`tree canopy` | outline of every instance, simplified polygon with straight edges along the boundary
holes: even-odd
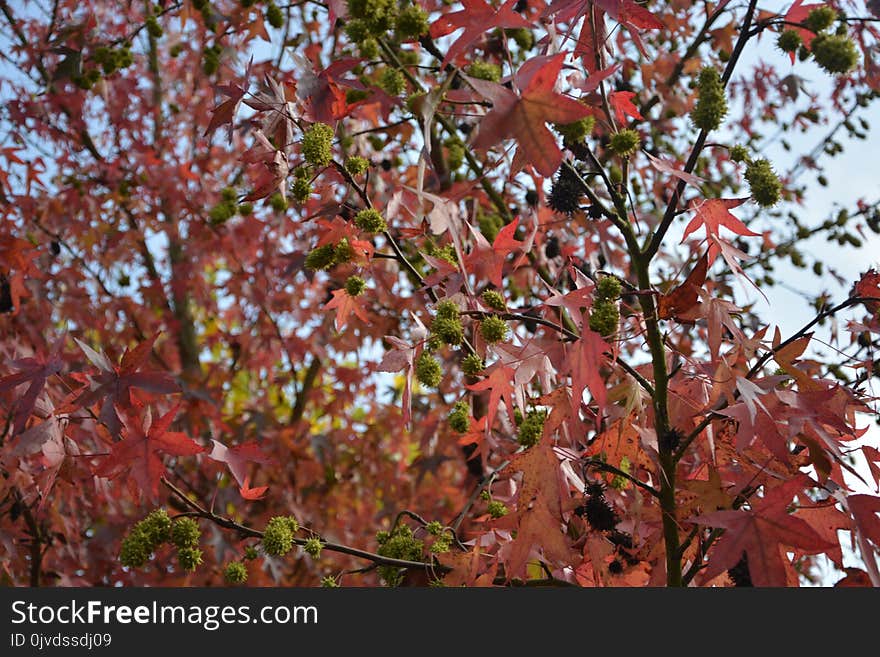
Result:
[[[817,563],[831,563],[837,585],[880,585],[880,454],[873,389],[880,322],[880,272],[844,279],[824,243],[841,255],[876,246],[880,223],[876,189],[836,189],[834,206],[818,210],[815,200],[850,139],[867,139],[880,91],[878,3],[646,0],[310,0],[0,1],[0,159],[0,581],[20,585],[579,586],[794,586],[817,579]],[[766,294],[781,283],[804,289],[808,320],[787,333]]]

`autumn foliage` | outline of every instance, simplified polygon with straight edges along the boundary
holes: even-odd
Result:
[[[876,2],[779,3],[606,0],[331,0],[327,3],[238,0],[1,2],[0,127],[0,582],[35,586],[327,585],[796,586],[829,566],[841,585],[880,585],[880,464],[872,390],[880,325],[880,274],[871,269],[836,293],[824,291],[835,266],[809,249],[809,237],[856,249],[880,230],[877,201],[858,189],[818,220],[806,178],[821,180],[843,133],[865,136],[867,114],[880,94]],[[764,296],[782,265],[796,267],[811,293],[812,321],[785,335]],[[834,350],[822,352],[818,330],[833,324]],[[779,140],[798,157],[775,161]]]

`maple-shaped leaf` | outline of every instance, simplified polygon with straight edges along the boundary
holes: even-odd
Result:
[[[536,556],[550,564],[565,564],[572,558],[572,551],[568,540],[562,528],[561,499],[565,498],[560,481],[559,461],[549,444],[542,442],[513,457],[506,470],[522,473],[522,481],[520,486],[515,517],[516,537],[507,554],[507,578],[522,577],[525,573],[527,563]]]
[[[862,451],[864,455],[875,484],[880,489],[880,451],[875,448],[868,445],[862,446]]]
[[[864,494],[856,494],[847,496],[847,505],[853,517],[854,523],[863,536],[880,548],[880,504],[880,497]]]
[[[443,577],[443,584],[448,587],[457,587],[461,586],[474,587],[481,587],[492,586],[498,566],[497,561],[487,566],[482,558],[480,542],[476,541],[472,550],[465,552],[456,552],[452,551],[436,554],[438,561],[447,568],[452,570]]]
[[[699,290],[703,288],[708,270],[708,257],[705,253],[699,260],[682,284],[667,293],[660,296],[658,300],[658,319],[666,319],[675,318],[678,322],[682,321],[681,316],[685,315],[699,304]]]
[[[514,85],[521,90],[519,95],[501,84],[468,78],[469,83],[482,95],[493,102],[492,110],[481,120],[479,131],[472,144],[475,149],[487,149],[507,138],[516,139],[518,147],[513,168],[517,170],[525,163],[531,164],[543,177],[549,177],[558,169],[563,157],[556,139],[546,126],[546,122],[563,124],[572,123],[592,113],[586,105],[553,90],[567,53],[559,53],[551,56],[536,57],[523,64],[514,78]]]
[[[261,499],[265,496],[268,486],[250,487],[250,478],[246,476],[244,481],[240,487],[239,492],[243,498],[252,501]]]
[[[872,268],[860,276],[859,281],[854,284],[849,297],[858,297],[865,299],[864,304],[866,308],[872,315],[876,315],[877,311],[880,310],[880,273]]]
[[[252,191],[241,200],[248,202],[267,197],[276,192],[286,199],[287,187],[285,183],[289,172],[289,165],[287,157],[283,150],[276,148],[266,137],[260,129],[254,131],[255,143],[242,155],[241,160],[248,165],[248,175],[251,180]]]
[[[264,87],[250,98],[243,99],[245,104],[263,114],[261,125],[262,132],[269,137],[278,148],[283,149],[292,142],[294,133],[297,129],[295,121],[301,117],[294,102],[287,101],[284,83],[276,81],[267,74],[264,79]]]
[[[609,94],[608,99],[611,106],[614,111],[618,123],[625,124],[627,116],[640,120],[644,118],[640,113],[637,107],[632,103],[632,99],[637,93],[629,91],[616,91]]]
[[[179,386],[166,373],[154,371],[142,371],[159,333],[149,338],[131,350],[126,349],[118,366],[113,365],[103,353],[96,352],[84,343],[75,338],[76,342],[90,361],[98,370],[97,374],[74,375],[77,379],[84,380],[85,385],[71,402],[73,406],[88,407],[100,401],[101,405],[98,418],[116,436],[122,426],[117,411],[118,407],[129,407],[133,404],[132,389],[136,388],[157,394],[170,394],[179,390]]]
[[[242,100],[247,93],[251,66],[253,60],[252,58],[241,79],[228,85],[218,85],[215,89],[228,98],[212,110],[212,116],[204,136],[209,135],[220,126],[227,125],[228,137],[229,142],[232,143],[233,135],[234,119]]]
[[[27,422],[33,411],[35,404],[49,377],[61,371],[64,365],[61,355],[64,339],[64,335],[55,342],[47,356],[39,354],[33,357],[14,360],[9,364],[19,372],[8,375],[0,379],[0,393],[13,389],[25,383],[30,384],[23,394],[14,405],[13,424],[13,433],[17,434],[23,431]]]
[[[722,226],[741,236],[757,236],[761,235],[748,229],[743,222],[730,212],[730,210],[743,204],[748,199],[718,199],[698,200],[694,199],[691,203],[690,209],[696,213],[686,228],[681,243],[685,241],[689,235],[701,227],[705,227],[707,238],[711,236],[720,237],[719,233]],[[711,243],[707,255],[710,266],[720,251],[717,243]]]
[[[527,28],[532,24],[514,9],[518,0],[508,0],[498,8],[482,0],[461,0],[463,8],[437,18],[430,27],[430,36],[436,39],[463,28],[464,30],[448,49],[441,66],[445,67],[447,63],[452,62],[487,31],[496,28]]]
[[[658,19],[655,15],[633,0],[595,0],[595,4],[602,8],[612,19],[620,23],[636,29],[665,29],[665,24]]]
[[[475,275],[478,281],[484,278],[490,281],[498,288],[502,288],[502,269],[508,254],[522,249],[524,243],[515,239],[514,235],[518,225],[518,221],[511,221],[499,231],[491,246],[481,232],[468,223],[474,242],[473,250],[465,257],[466,270]]]
[[[718,511],[701,515],[690,520],[699,524],[724,529],[724,534],[710,552],[708,565],[703,576],[707,581],[735,566],[746,553],[751,581],[758,587],[788,586],[787,570],[791,567],[783,559],[780,546],[795,548],[805,554],[814,554],[833,549],[838,543],[826,540],[805,521],[788,512],[788,506],[795,495],[803,495],[804,489],[812,487],[813,483],[806,476],[799,476],[767,491],[764,497],[753,501],[752,507],[748,510]]]
[[[600,415],[606,404],[607,392],[605,381],[602,377],[600,369],[608,360],[606,353],[611,351],[610,347],[598,333],[586,328],[583,332],[579,340],[572,345],[569,358],[572,381],[572,392],[571,401],[573,417],[578,417],[582,400],[583,391],[589,389]]]
[[[515,371],[510,367],[497,365],[489,369],[488,377],[480,381],[466,386],[470,391],[477,392],[489,391],[490,395],[487,410],[487,431],[491,429],[500,401],[505,400],[508,408],[512,408],[509,400],[514,392]]]
[[[179,403],[164,415],[153,421],[149,407],[141,418],[139,412],[124,415],[124,439],[112,445],[110,454],[95,471],[96,476],[114,478],[127,473],[141,490],[149,493],[152,498],[157,498],[160,480],[165,471],[162,455],[181,456],[190,456],[203,452],[204,448],[189,438],[185,433],[168,431],[180,407]]]
[[[256,442],[251,441],[232,447],[228,447],[217,441],[212,439],[213,446],[212,451],[208,454],[209,458],[227,464],[231,473],[240,487],[245,487],[248,480],[246,469],[246,463],[253,462],[264,464],[274,463],[274,459],[266,454]]]
[[[369,320],[363,307],[360,298],[351,296],[346,289],[342,288],[332,291],[332,298],[324,307],[325,310],[337,309],[334,325],[338,332],[345,326],[349,316],[352,312],[365,323],[369,323]]]

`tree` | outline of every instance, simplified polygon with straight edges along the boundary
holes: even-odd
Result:
[[[281,4],[256,0],[0,3],[4,20],[0,261],[0,403],[0,523],[4,581],[36,585],[380,585],[796,585],[828,558],[840,584],[878,584],[880,453],[872,424],[880,274],[867,270],[839,296],[827,291],[833,266],[806,243],[820,237],[854,250],[880,230],[878,202],[860,191],[819,219],[805,174],[821,177],[846,134],[865,138],[878,90],[876,2],[793,3],[779,13],[751,1],[708,3],[614,0],[423,1],[359,0]],[[812,320],[786,335],[763,298],[787,262],[814,286]],[[834,321],[834,350],[824,354],[816,331]],[[844,550],[860,555],[861,567],[844,564]]]

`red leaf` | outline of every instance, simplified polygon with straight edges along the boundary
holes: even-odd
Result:
[[[699,304],[699,291],[704,285],[708,269],[708,256],[704,254],[682,284],[666,294],[661,295],[658,301],[658,318],[663,319],[676,318],[679,322],[678,316],[685,315]]]
[[[15,411],[13,417],[13,433],[17,434],[23,431],[28,419],[31,415],[38,397],[45,385],[48,378],[61,371],[63,364],[61,353],[64,340],[63,336],[54,343],[48,356],[37,355],[33,357],[16,360],[11,362],[12,366],[20,372],[9,375],[0,379],[0,393],[13,389],[22,384],[29,383],[28,388],[15,404]]]
[[[246,477],[239,490],[242,497],[249,500],[258,500],[264,497],[265,494],[268,489],[268,486],[264,486],[251,488],[249,477]]]
[[[613,19],[621,23],[636,29],[665,29],[666,26],[652,13],[632,0],[595,0],[595,3],[600,7]]]
[[[564,124],[573,122],[590,114],[591,110],[582,103],[554,91],[554,87],[566,53],[559,53],[551,56],[537,57],[524,64],[515,77],[516,86],[522,90],[520,95],[499,84],[482,80],[468,79],[473,87],[482,95],[493,102],[493,109],[481,120],[479,132],[472,144],[475,149],[487,149],[508,137],[517,140],[518,148],[515,163],[530,163],[542,176],[549,177],[557,170],[562,160],[562,155],[555,138],[544,123],[549,122]]]
[[[98,353],[77,339],[77,343],[92,363],[100,370],[100,374],[88,374],[86,384],[70,403],[84,408],[101,401],[99,420],[116,436],[122,427],[116,407],[130,407],[132,403],[132,388],[138,388],[157,394],[168,394],[179,391],[179,386],[164,372],[140,372],[159,334],[157,333],[134,349],[124,353],[119,367],[114,366],[103,353]]]
[[[508,400],[514,391],[514,385],[515,371],[510,367],[496,365],[489,373],[486,378],[474,384],[466,385],[468,389],[475,392],[490,391],[490,397],[487,409],[487,431],[491,429],[501,399]],[[507,400],[508,408],[512,407]]]
[[[564,564],[573,557],[568,539],[562,529],[561,500],[565,493],[560,484],[559,461],[549,445],[541,443],[514,457],[508,467],[511,472],[522,472],[522,481],[519,492],[516,514],[516,535],[507,557],[507,568],[506,573],[508,578],[525,576],[525,566],[532,557],[539,557],[551,564]]]
[[[356,316],[366,323],[370,323],[361,302],[358,298],[350,296],[346,290],[343,288],[332,291],[332,299],[324,307],[325,310],[337,309],[334,325],[337,331],[341,330],[346,323],[350,314],[354,312]]]
[[[598,407],[600,416],[606,404],[607,392],[604,380],[600,372],[600,368],[607,360],[605,353],[612,350],[599,334],[589,329],[585,329],[580,339],[573,345],[569,359],[571,365],[572,387],[572,395],[571,400],[573,417],[578,417],[582,400],[583,391],[588,388],[594,400]]]
[[[847,496],[847,504],[857,527],[864,537],[868,539],[877,546],[880,547],[880,512],[880,497],[863,494],[857,494]]]
[[[727,530],[709,555],[709,562],[703,577],[708,580],[735,566],[740,560],[744,552],[747,556],[749,572],[754,586],[786,586],[788,582],[786,572],[790,565],[785,562],[779,549],[780,545],[795,548],[806,554],[813,554],[835,548],[838,543],[828,541],[820,535],[806,522],[789,513],[787,509],[793,497],[813,484],[807,477],[799,476],[767,492],[764,498],[754,501],[751,510],[718,511],[691,518],[692,522]]]
[[[507,255],[522,248],[524,243],[513,238],[518,222],[513,220],[499,231],[491,246],[480,231],[468,224],[474,240],[474,247],[464,260],[467,270],[475,275],[478,281],[485,278],[492,282],[496,287],[502,287],[502,271]]]
[[[683,244],[689,235],[701,227],[705,227],[707,238],[711,236],[719,237],[720,226],[724,226],[736,234],[744,236],[760,236],[749,229],[729,210],[743,204],[748,199],[710,199],[700,201],[694,200],[691,204],[691,210],[695,211],[695,215],[687,226],[681,241]],[[720,251],[716,243],[712,243],[709,248],[708,257],[710,266]]]
[[[615,113],[618,123],[625,124],[627,116],[637,119],[643,119],[637,108],[631,100],[637,93],[629,91],[616,91],[609,94],[609,102]]]
[[[697,186],[704,182],[704,179],[693,174],[687,173],[678,168],[674,163],[664,159],[656,157],[646,152],[645,154],[653,167],[659,171],[667,173],[684,181],[692,185]]]
[[[531,26],[530,22],[514,10],[517,0],[509,0],[497,9],[483,0],[462,0],[463,9],[443,15],[432,23],[429,36],[436,38],[449,34],[463,27],[463,32],[447,50],[442,66],[454,60],[487,31],[494,28],[523,28]]]
[[[262,448],[257,443],[252,441],[231,447],[227,447],[216,440],[212,440],[213,446],[212,450],[208,456],[212,459],[226,464],[240,487],[246,488],[248,479],[246,472],[246,463],[253,462],[264,464],[274,463],[274,459],[263,452]]]
[[[126,414],[124,423],[125,429],[123,440],[113,444],[110,454],[95,471],[96,476],[114,478],[127,473],[136,484],[154,498],[158,495],[159,482],[165,471],[161,454],[180,456],[194,455],[203,452],[204,448],[193,441],[183,433],[167,431],[179,409],[179,404],[154,422],[148,408],[144,416]]]

